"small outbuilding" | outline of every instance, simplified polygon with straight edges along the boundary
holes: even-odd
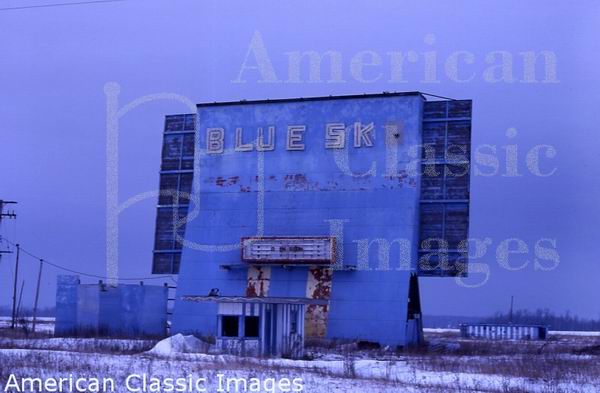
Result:
[[[464,324],[460,325],[461,336],[464,338],[480,338],[494,340],[546,340],[548,330],[546,326],[538,325],[512,324],[488,324],[480,323],[478,324]]]
[[[208,296],[183,296],[182,301],[203,302],[210,302],[217,303],[217,331],[215,335],[217,348],[226,353],[244,356],[280,356],[294,358],[299,358],[303,356],[304,344],[304,325],[306,305],[324,305],[328,303],[324,300],[303,298],[279,297]]]
[[[140,284],[127,284],[111,285],[101,282],[94,284],[81,284],[78,276],[70,275],[60,275],[57,280],[55,336],[79,335],[125,337],[164,337],[167,332],[167,312],[168,286],[152,286]]]

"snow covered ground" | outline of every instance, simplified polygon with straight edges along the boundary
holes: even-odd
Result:
[[[164,384],[167,377],[206,381],[200,386],[212,393],[221,387],[230,392],[257,391],[271,392],[286,391],[289,385],[276,386],[278,382],[286,379],[300,381],[303,392],[500,392],[552,392],[600,392],[600,335],[582,333],[571,335],[561,332],[542,342],[496,342],[459,339],[457,330],[426,330],[428,346],[417,351],[399,352],[382,349],[358,350],[352,346],[326,347],[308,347],[306,360],[245,358],[214,353],[210,346],[192,337],[178,337],[158,343],[148,340],[99,339],[87,338],[44,338],[26,339],[0,334],[0,387],[3,391],[11,374],[21,377],[58,378],[97,378],[109,377],[115,381],[114,392],[128,392],[126,381],[130,375],[154,377],[162,390],[167,391]],[[243,385],[241,381],[254,381],[258,381],[256,385]],[[236,384],[226,385],[227,381],[235,378]],[[133,388],[141,381],[133,377]]]
[[[53,334],[54,330],[54,317],[38,317],[36,324],[36,331],[42,333]],[[0,328],[7,328],[11,326],[11,317],[4,316],[0,316]],[[32,317],[27,317],[20,320],[17,325],[22,325],[23,321],[26,323],[27,327],[31,328],[32,324]]]

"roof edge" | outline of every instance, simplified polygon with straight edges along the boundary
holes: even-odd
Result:
[[[416,91],[411,91],[409,92],[394,92],[372,93],[345,95],[337,95],[305,97],[295,98],[262,99],[260,100],[248,100],[200,103],[196,104],[196,107],[203,107],[224,106],[235,105],[258,104],[276,103],[295,102],[325,101],[328,100],[353,99],[369,98],[388,97],[413,96],[419,96],[426,99],[423,93]]]

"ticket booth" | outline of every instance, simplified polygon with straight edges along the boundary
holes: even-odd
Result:
[[[184,296],[181,300],[196,302],[217,302],[217,330],[215,334],[217,348],[226,353],[244,356],[269,356],[299,358],[303,356],[304,346],[304,325],[306,305],[311,304],[325,305],[328,301],[315,299],[283,297],[239,297],[217,296]]]

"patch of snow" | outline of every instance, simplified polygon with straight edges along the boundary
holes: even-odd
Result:
[[[54,330],[55,318],[51,317],[37,317],[36,333],[54,334]],[[7,328],[11,327],[11,317],[2,316],[4,317],[0,317],[0,328]],[[28,327],[31,328],[33,319],[32,317],[25,317],[24,319],[28,321]]]
[[[600,337],[600,332],[588,331],[548,331],[549,335],[557,335],[578,336],[585,336],[596,337]]]
[[[422,330],[426,333],[460,333],[460,329],[450,328],[425,328]]]
[[[204,353],[210,351],[211,345],[191,335],[176,334],[176,335],[169,337],[158,342],[148,353],[161,356],[169,356],[182,353]]]

